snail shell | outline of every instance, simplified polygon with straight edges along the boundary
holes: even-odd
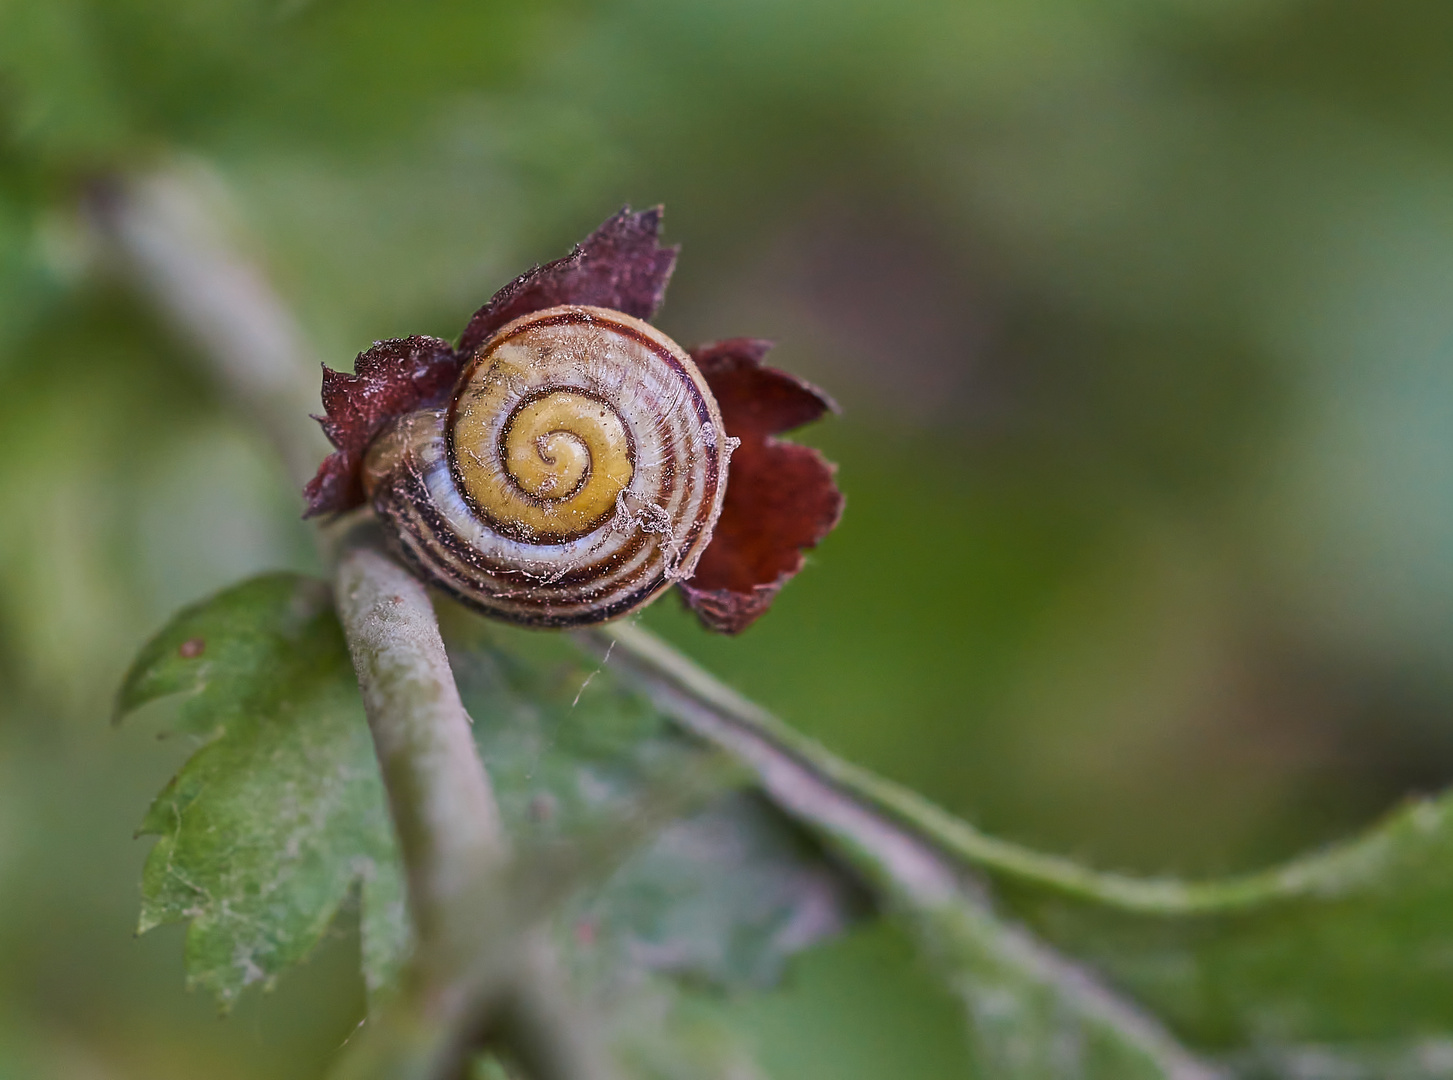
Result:
[[[599,622],[626,614],[692,573],[720,515],[731,448],[716,402],[696,366],[680,347],[647,323],[614,310],[568,304],[531,313],[504,326],[467,359],[446,407],[408,413],[392,422],[371,444],[364,463],[364,487],[402,557],[430,581],[486,614],[529,626],[556,627]]]

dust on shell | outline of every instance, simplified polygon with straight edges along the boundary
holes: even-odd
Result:
[[[393,422],[369,447],[364,484],[400,555],[422,576],[483,613],[530,626],[566,626],[593,623],[627,614],[692,572],[721,511],[730,451],[717,406],[700,372],[682,349],[647,323],[608,309],[571,305],[535,312],[506,325],[468,360],[446,408],[413,412]]]

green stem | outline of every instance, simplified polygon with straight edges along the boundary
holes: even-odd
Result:
[[[964,838],[946,826],[954,820],[922,799],[839,759],[730,689],[645,629],[625,621],[577,633],[577,641],[634,680],[661,709],[691,731],[723,749],[752,769],[771,801],[818,834],[824,842],[875,887],[875,891],[919,933],[929,951],[940,955],[971,1009],[978,983],[1027,992],[1053,1013],[1065,1005],[1093,1029],[1110,1031],[1167,1080],[1217,1080],[1222,1074],[1185,1050],[1155,1019],[1102,985],[1091,973],[1040,944],[1032,936],[997,919],[966,863],[982,863],[951,846]],[[966,962],[977,974],[969,980],[955,973]],[[1004,855],[995,841],[992,854]],[[982,1042],[994,1044],[992,1031]]]
[[[458,1075],[479,1037],[492,1031],[505,1040],[538,1080],[595,1080],[602,1076],[601,1055],[576,1015],[551,963],[543,930],[529,928],[529,917],[513,910],[508,845],[487,775],[480,761],[425,585],[385,554],[377,526],[369,520],[354,528],[340,546],[336,576],[336,602],[355,665],[399,841],[419,946],[401,998],[363,1038],[340,1072],[346,1077],[434,1079]]]
[[[351,532],[341,547],[336,574],[335,600],[357,673],[407,873],[412,916],[420,939],[450,945],[457,932],[450,918],[480,878],[498,868],[507,856],[506,840],[488,778],[475,749],[470,722],[458,692],[426,587],[382,551],[377,527],[368,522]]]
[[[798,791],[783,791],[784,798],[803,799],[804,784],[812,783],[818,812],[844,798],[902,826],[964,864],[1009,879],[1136,914],[1171,917],[1219,914],[1299,897],[1336,895],[1364,880],[1384,841],[1376,834],[1262,871],[1219,880],[1198,882],[1107,873],[987,835],[911,790],[843,760],[740,695],[648,631],[626,622],[582,633],[582,640],[596,654],[612,649],[613,662],[630,669],[653,685],[675,710],[695,716],[698,724],[734,741],[737,754],[750,754],[780,770],[789,761],[798,772]]]
[[[603,1054],[574,1019],[542,938],[503,901],[509,850],[486,772],[478,756],[426,588],[385,554],[376,529],[365,523],[339,538],[320,534],[320,548],[336,565],[335,598],[356,669],[405,866],[417,947],[405,985],[390,1007],[353,1042],[338,1069],[343,1075],[393,1080],[442,1080],[459,1074],[478,1034],[498,1028],[519,1033],[518,1057],[535,1065],[536,1080],[601,1080]],[[218,179],[193,166],[120,179],[97,188],[87,208],[99,232],[161,314],[193,344],[209,372],[269,435],[297,485],[310,477],[327,449],[306,414],[317,406],[317,360],[288,309],[261,271],[218,223],[230,219]],[[507,1026],[511,1016],[535,1017],[535,1022]]]
[[[208,374],[222,387],[224,400],[238,404],[268,436],[299,487],[312,475],[327,448],[319,429],[305,419],[318,405],[318,359],[293,316],[258,266],[241,254],[246,245],[222,224],[236,218],[220,180],[195,162],[142,175],[114,178],[96,188],[87,207],[92,221],[124,263],[128,282],[139,288],[176,331],[195,346]]]

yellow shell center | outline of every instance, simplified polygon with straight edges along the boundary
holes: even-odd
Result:
[[[460,404],[453,436],[456,468],[461,485],[473,504],[500,528],[534,541],[555,542],[586,534],[613,513],[619,495],[631,481],[634,471],[630,438],[621,419],[610,406],[587,394],[564,389],[551,392],[519,406],[499,435],[497,446],[490,446],[490,408],[502,406],[492,388],[503,398],[507,380],[486,380],[483,392],[467,396]]]

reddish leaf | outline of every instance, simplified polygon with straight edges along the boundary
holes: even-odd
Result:
[[[769,343],[750,339],[735,339],[700,348],[693,354],[720,405],[727,433],[742,441],[733,456],[721,519],[691,579],[680,584],[688,603],[711,629],[739,632],[766,610],[783,584],[801,569],[804,550],[817,544],[837,523],[844,502],[833,481],[834,467],[812,449],[780,441],[773,436],[812,421],[836,407],[821,391],[790,375],[762,365]],[[659,307],[675,263],[677,249],[659,247],[660,207],[634,214],[627,207],[603,224],[567,257],[530,271],[501,290],[473,316],[456,351],[437,339],[418,337],[379,343],[358,358],[354,376],[324,369],[324,430],[336,448],[307,487],[308,515],[346,510],[364,501],[359,475],[366,447],[390,418],[443,400],[464,361],[502,326],[521,315],[560,304],[591,304],[649,319]]]
[[[449,343],[425,335],[379,342],[356,358],[354,375],[323,368],[322,401],[327,415],[316,418],[337,451],[326,458],[304,491],[307,502],[305,517],[350,509],[365,501],[361,483],[361,466],[366,447],[389,419],[440,400],[455,383],[461,364]]]
[[[771,342],[752,339],[733,339],[698,348],[692,354],[718,402],[728,434],[742,440],[732,456],[722,515],[690,581],[679,584],[687,603],[710,629],[737,634],[768,609],[781,587],[803,567],[803,550],[815,546],[839,521],[844,501],[833,480],[835,468],[814,449],[778,440],[772,436],[806,424],[838,408],[822,391],[791,375],[761,364]]]
[[[472,317],[461,338],[459,350],[464,357],[471,354],[505,324],[525,314],[562,304],[582,304],[614,309],[648,321],[661,304],[679,249],[657,246],[662,210],[659,206],[636,214],[627,207],[604,223],[566,257],[531,270],[500,290]]]

